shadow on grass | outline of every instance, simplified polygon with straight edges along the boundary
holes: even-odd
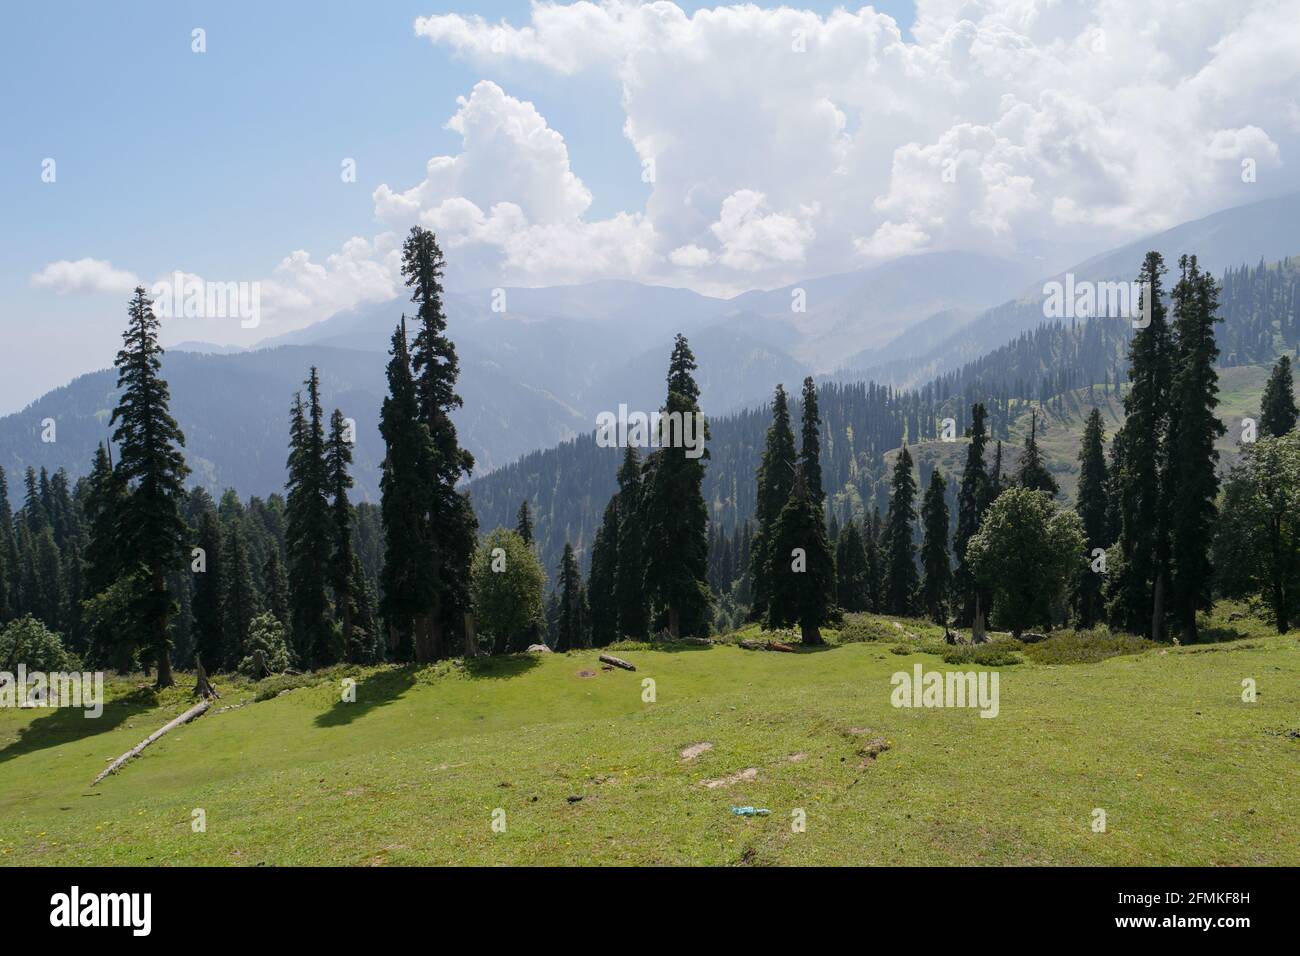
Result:
[[[52,708],[20,730],[18,739],[0,751],[0,763],[35,752],[73,742],[115,729],[128,720],[158,706],[158,700],[153,688],[140,688],[131,693],[106,702],[102,713],[98,718],[86,717],[84,709],[69,707]],[[142,739],[156,728],[151,728],[140,735]],[[167,721],[160,718],[159,727]]]
[[[466,661],[464,669],[467,676],[474,679],[506,679],[519,676],[529,671],[540,663],[538,654],[519,653],[503,655],[473,658]]]
[[[314,723],[319,727],[331,727],[344,726],[380,707],[393,703],[415,684],[416,671],[421,665],[408,665],[377,672],[357,683],[355,701],[349,702],[342,700],[336,701],[328,711],[317,716]]]

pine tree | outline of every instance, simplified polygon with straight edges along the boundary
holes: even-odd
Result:
[[[751,618],[761,620],[766,616],[769,586],[767,571],[771,558],[771,541],[775,523],[790,494],[793,482],[796,454],[786,395],[783,386],[778,384],[772,404],[773,421],[767,432],[766,445],[757,474],[756,518],[757,528],[753,538],[750,563],[752,583]]]
[[[917,487],[912,471],[912,459],[907,447],[903,446],[896,462],[892,479],[889,510],[884,529],[884,559],[885,565],[883,610],[887,613],[905,615],[913,613],[918,581],[913,538],[913,526],[917,517],[915,502]]]
[[[226,645],[222,656],[213,659],[211,666],[215,669],[224,663],[230,669],[236,669],[247,653],[246,648],[253,620],[261,611],[254,587],[246,542],[241,519],[235,518],[225,537],[225,549],[222,558],[226,588],[224,600]]]
[[[864,533],[866,561],[867,609],[878,614],[884,610],[885,597],[884,584],[884,564],[880,551],[881,527],[879,512],[872,510],[870,523],[864,522]]]
[[[920,595],[922,605],[927,614],[938,624],[946,624],[948,611],[948,596],[952,578],[952,573],[947,541],[949,522],[949,513],[945,496],[946,484],[937,466],[933,471],[923,502],[921,514],[923,537],[921,552],[921,563],[924,572]]]
[[[619,638],[618,607],[616,589],[619,559],[618,548],[619,526],[619,498],[617,494],[611,497],[605,509],[602,521],[593,541],[589,582],[592,645],[599,647],[604,646]]]
[[[957,525],[952,546],[957,558],[957,567],[954,578],[955,592],[959,605],[958,622],[968,626],[974,619],[977,591],[966,555],[966,548],[970,538],[977,532],[983,513],[993,496],[985,466],[984,457],[988,436],[985,423],[988,414],[982,402],[972,406],[966,459],[958,494],[957,511]]]
[[[1259,431],[1262,436],[1280,436],[1294,429],[1299,415],[1294,397],[1291,361],[1289,356],[1283,355],[1273,368],[1263,393]]]
[[[770,587],[767,626],[772,629],[799,624],[802,643],[808,647],[825,644],[819,629],[827,622],[828,610],[834,603],[835,578],[834,559],[827,539],[822,510],[813,499],[800,467],[796,471],[791,493],[774,526],[769,566],[767,570]]]
[[[264,564],[262,574],[264,585],[265,604],[267,609],[281,625],[287,626],[290,621],[288,586],[280,559],[278,548],[272,547]]]
[[[1104,610],[1102,598],[1102,574],[1092,570],[1093,551],[1110,547],[1107,516],[1109,477],[1106,466],[1104,446],[1105,434],[1100,410],[1094,407],[1087,418],[1078,458],[1080,465],[1076,510],[1080,517],[1087,551],[1088,568],[1080,574],[1076,597],[1076,612],[1082,627],[1090,627],[1101,617]]]
[[[317,369],[313,366],[306,381],[307,399],[305,406],[300,393],[295,396],[291,409],[291,427],[286,510],[286,547],[293,626],[293,642],[297,660],[305,667],[316,667],[332,660],[328,592],[328,564],[332,546],[331,519],[327,498],[327,479],[325,455],[325,435]]]
[[[463,632],[463,615],[470,610],[470,570],[477,541],[477,521],[467,498],[456,490],[458,482],[472,473],[474,457],[460,446],[450,413],[464,404],[455,390],[459,368],[455,347],[446,334],[447,322],[442,303],[443,255],[432,232],[415,225],[405,241],[402,254],[402,272],[417,308],[417,329],[410,351],[419,421],[427,428],[433,451],[428,464],[425,511],[432,562],[425,572],[433,576],[432,604],[416,620],[415,652],[418,661],[437,660],[450,652],[450,638]]]
[[[559,583],[560,601],[555,651],[566,652],[587,646],[583,629],[584,599],[580,570],[571,544],[566,542],[559,571]]]
[[[13,524],[13,517],[8,495],[8,480],[4,468],[0,465],[0,590],[3,594],[0,598],[0,623],[7,622],[15,617],[15,604],[18,599],[17,586],[17,555]]]
[[[1054,496],[1059,495],[1059,485],[1044,464],[1036,439],[1036,410],[1031,410],[1031,430],[1026,439],[1025,449],[1021,457],[1015,480],[1016,485],[1032,491],[1042,491]]]
[[[1139,277],[1143,290],[1143,326],[1132,336],[1129,354],[1131,387],[1124,399],[1126,422],[1116,434],[1121,464],[1118,477],[1120,529],[1118,543],[1122,561],[1111,577],[1110,619],[1115,627],[1159,639],[1164,638],[1164,601],[1169,554],[1167,500],[1160,480],[1166,473],[1165,460],[1172,372],[1170,336],[1162,290],[1163,260],[1159,252],[1148,252]]]
[[[349,427],[340,410],[336,409],[332,414],[326,456],[327,487],[331,496],[332,538],[329,566],[329,578],[334,601],[334,616],[340,630],[341,648],[336,649],[346,655],[353,646],[353,626],[358,612],[357,595],[354,591],[353,509],[347,491],[354,485],[349,470],[353,457]]]
[[[427,427],[421,423],[407,345],[405,317],[394,331],[387,372],[388,392],[381,409],[380,430],[386,448],[381,477],[381,512],[385,546],[381,585],[381,612],[389,628],[388,645],[392,658],[409,661],[414,653],[415,621],[432,606],[435,582],[427,572],[433,557],[426,512],[427,492],[433,450]]]
[[[158,343],[159,322],[142,287],[137,287],[129,307],[129,324],[115,362],[121,394],[109,423],[117,427],[112,436],[119,450],[117,470],[129,492],[119,513],[118,540],[122,552],[133,562],[141,583],[132,611],[157,672],[156,683],[159,689],[173,685],[168,628],[175,604],[167,587],[167,574],[183,560],[187,529],[180,515],[179,503],[184,494],[183,483],[189,472],[183,457],[184,435],[169,412],[169,387],[159,374],[162,350]]]
[[[224,571],[225,565],[225,549],[224,536],[215,512],[206,509],[200,519],[198,534],[198,546],[202,552],[201,571],[196,571],[191,605],[195,655],[209,671],[215,671],[222,666],[227,645],[225,604],[227,589]]]
[[[692,374],[698,367],[684,335],[676,335],[667,380],[668,391],[660,422],[659,449],[649,457],[641,512],[645,529],[646,587],[672,637],[707,634],[711,623],[712,596],[707,584],[708,544],[708,510],[701,491],[708,451],[702,448],[698,457],[689,457],[684,429],[689,418],[697,426],[696,439],[706,441],[709,433],[698,405],[699,389]]]
[[[1176,506],[1169,509],[1170,567],[1170,611],[1187,644],[1197,640],[1196,613],[1211,608],[1213,569],[1208,551],[1217,519],[1218,476],[1217,471],[1219,456],[1214,444],[1226,429],[1213,410],[1219,405],[1216,364],[1219,353],[1214,330],[1219,304],[1219,288],[1212,276],[1199,270],[1195,256],[1180,257],[1181,278],[1174,290],[1174,373],[1170,393],[1172,406],[1167,461],[1168,473],[1161,484]]]
[[[820,460],[820,433],[821,419],[819,411],[817,392],[813,379],[810,375],[803,381],[802,394],[801,443],[798,463],[803,472],[804,478],[810,498],[819,514],[824,507],[825,498]]]
[[[856,521],[850,521],[840,534],[835,545],[836,558],[835,567],[837,602],[841,609],[851,612],[862,612],[870,609],[869,575],[866,548]]]
[[[629,444],[626,448],[623,462],[618,473],[619,522],[617,548],[618,560],[614,588],[618,613],[619,630],[624,637],[635,640],[646,639],[649,629],[649,610],[646,597],[644,545],[642,507],[642,468],[636,448]]]
[[[531,515],[529,501],[525,498],[521,503],[517,514],[516,531],[526,545],[531,547],[533,543],[533,523]]]

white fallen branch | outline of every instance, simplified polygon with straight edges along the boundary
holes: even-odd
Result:
[[[114,773],[124,764],[139,754],[150,745],[168,732],[193,720],[205,713],[211,705],[211,701],[205,699],[174,719],[117,759],[107,768],[96,777],[91,786],[96,785],[109,775]]]

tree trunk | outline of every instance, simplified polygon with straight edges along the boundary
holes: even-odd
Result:
[[[1164,573],[1162,569],[1157,575],[1153,590],[1153,609],[1151,625],[1151,639],[1158,642],[1165,640],[1164,619]]]
[[[109,775],[115,772],[124,764],[162,736],[172,730],[200,716],[207,711],[211,705],[210,701],[205,699],[174,719],[117,759],[107,768],[97,776],[91,785],[95,785]]]
[[[467,658],[473,658],[479,656],[479,652],[477,638],[475,628],[475,620],[473,612],[468,612],[464,615],[465,639],[464,656]]]
[[[801,637],[802,643],[806,646],[819,646],[825,643],[820,633],[819,627],[815,623],[809,622],[801,622]]]
[[[674,606],[670,606],[668,610],[668,627],[670,638],[675,639],[679,637],[680,619],[680,611]]]
[[[432,661],[431,650],[431,618],[427,615],[420,615],[413,619],[412,629],[413,633],[414,655],[416,663],[428,663]]]

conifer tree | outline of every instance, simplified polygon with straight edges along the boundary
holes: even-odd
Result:
[[[1026,439],[1025,448],[1020,460],[1016,475],[1016,485],[1032,491],[1043,491],[1055,497],[1059,493],[1059,486],[1055,479],[1046,468],[1036,439],[1036,410],[1031,410],[1031,430]]]
[[[873,510],[869,524],[864,521],[864,531],[866,559],[867,610],[878,613],[883,611],[885,599],[884,582],[884,563],[880,552],[881,526],[879,512]]]
[[[623,462],[618,472],[619,496],[617,555],[618,559],[614,588],[618,613],[619,630],[622,636],[634,640],[647,638],[649,629],[649,610],[646,597],[644,543],[642,527],[642,468],[636,448],[630,444],[625,449]]]
[[[800,466],[796,471],[790,496],[778,517],[773,533],[768,579],[771,583],[767,623],[768,628],[778,628],[799,624],[802,642],[807,647],[825,644],[819,630],[828,620],[828,610],[834,603],[835,577],[834,560],[827,537],[822,511],[815,503]]]
[[[15,618],[14,608],[18,596],[16,588],[17,576],[17,553],[13,530],[13,516],[8,494],[8,480],[4,468],[0,465],[0,590],[3,594],[0,598],[0,623],[4,623]],[[95,472],[92,470],[92,483]],[[102,445],[98,451],[103,452]]]
[[[280,559],[278,548],[272,547],[263,566],[262,575],[264,584],[265,604],[267,609],[281,625],[287,626],[291,618],[289,607],[288,585]]]
[[[1119,568],[1112,571],[1109,613],[1113,626],[1160,640],[1164,638],[1164,611],[1166,579],[1169,552],[1167,502],[1160,480],[1166,473],[1165,461],[1172,371],[1172,349],[1161,280],[1166,271],[1161,254],[1153,251],[1146,255],[1139,277],[1143,290],[1142,325],[1131,338],[1129,355],[1131,387],[1124,399],[1126,418],[1115,439],[1120,444],[1119,499]]]
[[[112,437],[119,450],[117,472],[129,491],[119,511],[118,546],[140,580],[131,614],[157,671],[156,684],[161,689],[174,684],[170,660],[169,624],[175,605],[167,586],[167,576],[184,558],[187,529],[178,510],[188,469],[183,458],[184,435],[169,412],[169,386],[159,375],[162,351],[158,343],[159,322],[143,287],[137,287],[129,307],[129,324],[115,362],[121,394],[109,423],[116,427]]]
[[[920,595],[921,604],[932,620],[940,624],[946,624],[948,612],[948,597],[952,579],[952,573],[948,545],[949,512],[945,496],[946,483],[937,466],[932,472],[922,506],[921,517],[923,532],[921,563],[924,571]]]
[[[225,549],[222,559],[226,589],[224,604],[226,620],[225,633],[226,643],[223,655],[213,659],[210,665],[214,670],[224,664],[230,669],[235,669],[246,654],[246,648],[253,620],[261,611],[254,588],[246,541],[242,526],[242,520],[237,518],[233,521],[225,540]]]
[[[616,493],[607,503],[601,524],[593,540],[589,581],[591,628],[591,639],[593,646],[604,646],[619,638],[618,607],[616,589],[619,559],[618,548],[620,499]]]
[[[850,612],[862,612],[870,609],[869,579],[866,548],[856,521],[850,521],[836,540],[835,549],[836,557],[835,568],[838,607]]]
[[[977,589],[966,556],[966,547],[969,540],[977,531],[984,511],[993,496],[984,460],[988,436],[985,423],[988,414],[982,402],[972,406],[966,459],[958,494],[957,508],[958,512],[953,544],[957,560],[954,582],[959,611],[958,622],[968,626],[974,618]]]
[[[798,464],[803,471],[804,479],[811,500],[819,512],[823,509],[825,500],[820,459],[820,433],[821,419],[819,411],[817,392],[813,379],[810,375],[803,381],[802,396],[801,442]]]
[[[533,543],[533,523],[530,508],[529,501],[525,498],[521,503],[517,514],[516,531],[527,546],[531,547]]]
[[[354,590],[353,510],[347,491],[354,485],[349,470],[353,457],[348,424],[339,409],[332,413],[326,457],[327,487],[331,496],[332,538],[329,566],[329,578],[334,601],[334,616],[340,630],[341,650],[346,655],[353,646],[353,627],[358,611],[358,596]]]
[[[331,660],[329,624],[328,573],[332,542],[330,514],[326,493],[325,435],[317,369],[313,366],[306,381],[307,399],[305,406],[299,393],[292,403],[286,510],[286,546],[294,645],[297,660],[305,667],[316,667]]]
[[[425,519],[433,561],[424,572],[433,576],[432,603],[416,618],[416,660],[437,660],[450,652],[450,638],[463,632],[463,614],[470,609],[470,570],[476,543],[477,521],[467,498],[457,491],[457,483],[472,473],[474,457],[460,446],[451,413],[464,404],[455,390],[459,367],[455,346],[446,334],[447,322],[442,303],[443,255],[432,232],[415,225],[405,241],[402,254],[402,272],[417,308],[417,330],[410,350],[419,421],[426,427],[432,447],[426,486]]]
[[[883,610],[887,613],[905,615],[913,613],[918,581],[913,538],[913,527],[917,517],[915,502],[917,487],[912,471],[912,458],[905,444],[899,454],[892,477],[889,510],[884,529],[884,591]]]
[[[1100,410],[1094,407],[1087,418],[1078,458],[1080,465],[1076,510],[1079,515],[1085,540],[1087,567],[1080,574],[1076,596],[1076,613],[1082,627],[1090,627],[1103,615],[1102,584],[1104,579],[1101,573],[1092,570],[1094,549],[1107,549],[1111,543],[1108,531],[1107,508],[1107,494],[1109,482],[1104,450],[1105,434]]]
[[[1219,287],[1212,276],[1200,271],[1195,256],[1180,257],[1181,277],[1174,290],[1174,373],[1170,391],[1171,409],[1167,474],[1161,484],[1176,506],[1169,508],[1170,612],[1175,625],[1181,630],[1185,644],[1197,640],[1196,613],[1211,608],[1213,571],[1209,550],[1217,518],[1218,477],[1217,470],[1219,455],[1214,443],[1226,430],[1214,411],[1219,404],[1216,365],[1219,353],[1214,330],[1219,304]]]
[[[227,645],[225,604],[227,588],[224,572],[225,564],[225,545],[223,533],[215,512],[206,509],[200,519],[198,534],[198,546],[202,551],[202,570],[195,573],[191,612],[193,620],[194,653],[207,670],[215,671],[222,666]]]
[[[1294,397],[1291,361],[1289,356],[1283,355],[1274,366],[1267,383],[1262,398],[1259,431],[1262,436],[1280,436],[1294,429],[1299,415]]]
[[[393,333],[387,373],[388,393],[381,407],[380,430],[386,450],[381,477],[381,512],[385,546],[381,585],[381,610],[389,629],[388,646],[392,658],[409,661],[414,653],[416,620],[432,606],[435,582],[427,570],[432,559],[426,508],[433,450],[427,427],[421,422],[407,344],[405,316]]]
[[[708,546],[708,510],[701,491],[708,451],[702,448],[699,457],[688,457],[684,432],[687,419],[693,419],[697,441],[707,440],[708,430],[698,405],[699,389],[693,375],[697,365],[684,335],[676,335],[667,378],[668,391],[660,423],[659,449],[650,456],[643,497],[647,589],[672,637],[707,634],[711,623],[712,596],[707,584]]]
[[[571,544],[566,542],[559,571],[558,587],[559,593],[559,609],[555,650],[560,653],[587,647],[583,630],[584,598],[580,570]]]
[[[757,475],[756,517],[757,529],[753,537],[750,562],[752,583],[751,618],[765,620],[769,587],[767,571],[771,558],[771,541],[775,523],[790,494],[797,457],[791,427],[787,399],[783,386],[777,385],[772,405],[773,421],[767,432],[766,445]]]

